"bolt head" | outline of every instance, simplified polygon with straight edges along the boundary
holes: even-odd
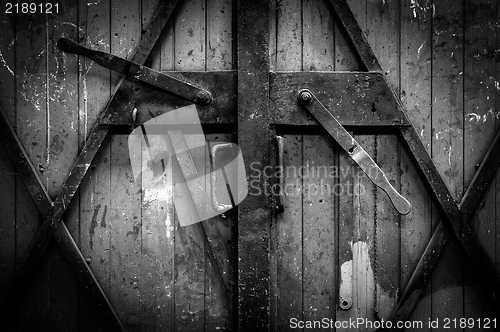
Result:
[[[307,90],[303,90],[301,91],[300,91],[298,96],[298,100],[303,103],[310,103],[312,100],[312,94]]]
[[[211,100],[211,97],[209,93],[205,91],[201,91],[197,93],[196,99],[199,103],[204,105],[208,104]]]

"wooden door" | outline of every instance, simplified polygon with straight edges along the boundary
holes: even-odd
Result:
[[[288,330],[302,322],[326,319],[334,323],[360,317],[373,321],[390,317],[444,213],[400,135],[377,128],[347,128],[387,174],[392,184],[413,203],[411,214],[399,216],[383,192],[375,187],[312,117],[288,122],[277,118],[293,119],[293,109],[283,108],[273,94],[273,79],[278,72],[349,72],[366,70],[328,0],[258,1],[180,0],[146,65],[167,72],[235,71],[235,92],[230,98],[238,103],[222,121],[217,114],[202,114],[207,141],[236,142],[241,147],[249,182],[249,195],[234,213],[216,217],[208,223],[219,231],[228,248],[223,272],[235,287],[228,302],[218,285],[213,268],[205,254],[207,242],[196,241],[187,229],[179,226],[172,201],[165,192],[139,189],[133,181],[127,147],[130,126],[113,127],[64,215],[67,228],[126,330],[151,331]],[[348,0],[349,5],[372,48],[392,89],[407,109],[407,113],[454,199],[460,201],[498,129],[497,19],[497,1]],[[130,59],[158,6],[158,1],[61,1],[58,13],[45,15],[0,13],[0,103],[49,194],[54,199],[119,80],[119,76],[83,57],[61,53],[56,46],[59,37],[70,37],[81,44]],[[9,330],[90,331],[109,329],[55,242],[51,242],[24,292],[20,294]],[[496,314],[458,241],[451,236],[408,321],[423,322],[422,328],[406,328],[410,331],[431,330],[427,321],[438,319],[443,330],[445,319],[473,318],[483,324]],[[0,144],[0,295],[7,289],[45,217],[41,214],[4,146]],[[496,175],[470,224],[488,256],[498,270],[498,180]],[[284,212],[278,214],[275,205],[276,135],[284,138]],[[340,307],[342,294],[351,294],[351,305],[345,310]],[[198,167],[208,166],[200,159]]]

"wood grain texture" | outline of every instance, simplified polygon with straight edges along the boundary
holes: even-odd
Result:
[[[434,130],[432,138],[432,157],[439,172],[454,198],[458,199],[463,193],[463,89],[463,57],[463,3],[459,1],[448,2],[441,1],[434,4],[435,8],[435,14],[432,19],[433,33],[432,95],[441,97],[433,99],[432,126]],[[457,252],[458,246],[452,239],[444,250],[433,274],[433,317],[463,317],[463,306],[452,304],[464,302],[462,286],[463,280],[463,266],[461,255]]]
[[[400,229],[400,219],[399,214],[394,208],[385,193],[377,189],[375,200],[374,245],[374,252],[373,261],[375,281],[375,309],[380,319],[387,319],[394,308],[400,291],[399,287],[400,263],[401,257],[399,253],[401,248]],[[390,88],[399,96],[400,84],[400,2],[396,1],[386,2],[367,2],[367,13],[378,13],[378,15],[367,15],[366,29],[368,34],[367,39],[375,55],[378,59]],[[396,190],[401,193],[400,180],[400,158],[398,137],[391,135],[377,135],[375,145],[376,162],[385,173]]]
[[[141,258],[141,239],[142,235],[141,202],[140,190],[134,182],[128,154],[127,136],[118,133],[110,137],[110,209],[109,214],[110,242],[110,256],[109,260],[110,274],[110,300],[116,306],[118,315],[126,327],[131,330],[140,330],[142,325],[140,308],[141,274],[140,266]],[[141,23],[140,16],[140,5],[134,1],[111,2],[111,31],[110,50],[113,54],[126,58],[130,58],[139,40]],[[112,87],[118,79],[118,75],[112,73]]]
[[[495,49],[496,45],[495,27],[491,24],[491,18],[495,19],[496,1],[472,1],[465,4],[464,13],[464,103],[464,187],[471,183],[473,177],[478,169],[477,164],[482,161],[496,133],[495,90],[495,80],[490,79],[495,76],[495,59],[489,50]],[[475,214],[479,217],[472,219],[471,225],[489,260],[494,263],[495,249],[495,219],[488,217],[494,215],[494,203],[493,186],[489,186],[484,196],[484,200]],[[476,317],[492,316],[491,307],[487,305],[488,299],[480,287],[480,278],[466,268],[464,278],[464,315]],[[478,327],[466,331],[478,331]]]
[[[336,304],[338,293],[337,286],[338,267],[335,263],[338,242],[337,223],[338,196],[341,194],[335,191],[340,189],[335,184],[333,172],[336,166],[334,156],[338,151],[332,138],[327,135],[318,136],[314,135],[303,135],[302,165],[306,167],[307,172],[303,179],[302,197],[303,221],[302,241],[304,245],[302,250],[303,272],[303,317],[307,320],[321,320],[324,316],[335,320]]]
[[[0,189],[0,221],[0,236],[3,240],[2,246],[0,246],[0,267],[3,272],[0,275],[0,299],[5,292],[8,284],[15,273],[16,265],[16,192],[17,188],[16,183],[16,170],[14,165],[9,157],[8,152],[1,143],[0,146]],[[2,111],[8,118],[11,124],[16,124],[16,117],[15,100],[16,96],[14,88],[16,83],[15,72],[15,52],[12,51],[12,47],[9,43],[15,36],[15,21],[10,19],[9,15],[2,12],[0,15],[1,29],[3,32],[0,37],[0,53],[5,62],[0,68],[0,107]]]
[[[286,330],[289,325],[289,319],[295,318],[303,321],[303,303],[304,299],[303,282],[304,278],[303,257],[303,204],[302,200],[303,186],[303,177],[299,172],[303,163],[303,135],[285,135],[283,166],[285,170],[290,168],[291,172],[285,171],[284,184],[283,189],[285,193],[284,206],[284,212],[277,216],[277,255],[278,259],[277,270],[277,293],[278,301],[277,318],[277,331]]]
[[[111,227],[110,168],[111,159],[110,150],[110,140],[108,136],[103,143],[86,177],[81,183],[79,200],[80,228],[80,247],[89,264],[105,293],[110,297],[110,265]],[[85,57],[79,57],[79,64],[79,149],[83,146],[89,134],[90,130],[111,96],[110,70],[97,65],[91,60]],[[83,45],[96,50],[110,52],[111,37],[110,6],[103,3],[99,3],[89,6],[85,3],[79,2],[79,40],[84,39]],[[94,310],[89,307],[89,300],[81,295],[80,300],[80,329],[87,330],[104,327],[102,322],[95,318],[96,314]]]
[[[432,16],[432,6],[428,5],[417,9],[408,2],[401,2],[401,51],[401,99],[407,110],[407,114],[429,153],[431,149],[431,128],[428,124],[431,118],[431,83],[432,32],[431,28]],[[422,175],[415,169],[413,159],[407,148],[401,147],[401,193],[412,202],[412,211],[409,215],[401,217],[401,289],[404,290],[431,237],[433,229],[432,209],[433,203]],[[430,292],[431,286],[429,282],[422,292],[427,296],[414,300],[417,304],[410,317],[411,320],[424,319],[431,316],[431,299]],[[431,330],[427,325],[424,330]]]

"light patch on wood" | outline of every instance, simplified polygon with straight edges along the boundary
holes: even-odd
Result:
[[[373,270],[369,252],[369,244],[363,241],[358,241],[351,245],[353,256],[353,260],[344,262],[341,267],[341,284],[340,295],[342,296],[343,292],[349,292],[345,289],[351,282],[353,303],[352,308],[348,310],[351,317],[364,317],[370,320],[382,319],[386,320],[392,311],[396,303],[396,298],[391,296],[387,290],[383,289],[377,280],[378,319],[375,315],[375,276]],[[350,282],[351,275],[354,277]],[[351,271],[348,270],[350,267]]]

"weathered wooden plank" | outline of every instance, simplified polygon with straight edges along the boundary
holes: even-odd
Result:
[[[275,67],[278,71],[288,70],[289,71],[298,71],[302,70],[302,21],[301,17],[302,11],[300,0],[286,0],[284,1],[280,1],[277,9],[276,18],[277,22],[276,39],[277,55]]]
[[[353,243],[352,247],[353,259],[353,305],[350,311],[350,317],[363,317],[372,321],[376,320],[375,313],[375,277],[373,265],[375,265],[374,254],[374,227],[376,199],[376,188],[373,184],[357,166],[352,170],[355,172],[353,194],[353,218],[354,222],[353,231]],[[375,135],[356,135],[355,138],[365,149],[371,155],[375,155]],[[365,326],[357,330],[363,331],[367,331],[368,327]]]
[[[351,316],[351,309],[353,304],[353,290],[355,278],[353,274],[353,253],[354,225],[354,191],[355,177],[357,173],[356,163],[345,153],[341,153],[339,149],[336,166],[338,167],[337,177],[335,184],[336,188],[335,192],[338,203],[338,276],[337,286],[338,294],[335,300],[336,308],[336,321],[347,321]],[[337,329],[341,331],[350,331],[353,329]]]
[[[431,115],[431,81],[432,32],[431,28],[432,8],[431,4],[422,4],[415,6],[406,1],[401,3],[401,28],[400,32],[401,82],[400,92],[402,104],[407,111],[407,115],[418,133],[428,153],[431,153],[431,128],[429,124]],[[413,274],[421,259],[421,255],[428,245],[432,235],[432,231],[436,224],[432,217],[432,210],[437,208],[433,202],[424,178],[418,170],[411,155],[407,148],[401,147],[401,193],[412,202],[412,211],[409,215],[401,217],[401,279],[400,283],[402,294],[399,299],[399,304],[403,301],[410,307],[407,319],[415,321],[427,319],[431,314],[430,295],[424,299],[418,297],[426,290],[430,290],[430,283],[423,282],[420,293],[410,298],[411,304],[406,298],[405,292],[407,286],[413,283]],[[424,326],[423,331],[430,331],[429,326]],[[410,331],[421,331],[421,329],[410,329]],[[427,280],[431,277],[429,272]]]
[[[0,227],[0,238],[2,238],[2,246],[0,246],[0,269],[4,272],[0,274],[0,297],[2,297],[7,288],[9,282],[15,274],[16,266],[16,188],[16,170],[14,165],[8,156],[8,152],[4,145],[0,143],[0,188],[3,188],[0,193]],[[0,54],[4,61],[2,66],[0,66],[0,108],[2,112],[6,112],[9,123],[16,123],[16,111],[14,101],[16,97],[14,89],[16,85],[15,70],[15,52],[9,42],[15,38],[15,21],[9,18],[10,16],[2,11],[0,14],[0,28],[3,32],[0,36]]]
[[[175,70],[198,71],[202,71],[206,70],[206,14],[205,1],[199,0],[190,0],[182,3],[177,12],[175,23],[174,53],[175,61]]]
[[[12,46],[15,54],[15,64],[13,70],[16,74],[15,97],[15,119],[12,123],[22,144],[26,147],[29,157],[36,166],[44,184],[47,185],[48,181],[44,173],[48,163],[46,134],[47,128],[46,97],[47,45],[46,17],[39,15],[30,26],[27,15],[16,15],[14,20],[15,24],[15,42]],[[48,262],[45,256],[42,261],[43,267],[39,268],[34,278],[33,285],[23,298],[22,304],[16,308],[18,313],[16,325],[19,330],[24,325],[28,328],[35,328],[47,314],[46,304],[48,300]],[[20,268],[23,259],[41,224],[41,220],[35,205],[31,200],[26,187],[19,186],[16,193],[16,269]],[[40,313],[40,318],[38,322],[27,321],[28,316],[33,314],[37,309]],[[18,184],[22,183],[21,177],[17,177]],[[11,309],[13,303],[8,303]],[[9,286],[10,293],[13,287]],[[3,299],[8,298],[8,294]]]
[[[375,311],[380,319],[387,319],[396,304],[399,291],[399,280],[401,272],[399,263],[401,243],[399,224],[400,220],[399,213],[395,210],[387,196],[382,191],[377,189],[375,200],[374,248],[373,261],[375,280]],[[373,53],[379,60],[380,65],[385,75],[386,81],[390,88],[397,93],[395,98],[399,98],[400,84],[400,60],[399,51],[400,33],[399,29],[400,24],[399,1],[384,2],[367,2],[366,13],[379,13],[375,15],[367,15],[366,19],[367,41],[372,47]],[[377,135],[375,144],[376,162],[385,173],[396,190],[400,193],[400,159],[398,139],[393,135]],[[391,111],[396,112],[397,107]]]
[[[165,168],[158,173],[163,173],[158,180],[156,188],[142,187],[141,216],[141,235],[141,312],[142,328],[149,331],[173,330],[174,324],[173,318],[174,308],[173,299],[174,277],[174,254],[173,250],[174,240],[174,229],[173,218],[174,210],[172,190],[172,158],[165,158],[160,166]],[[154,137],[149,137],[150,144],[156,144]]]
[[[182,227],[175,220],[177,231],[176,235],[175,262],[175,306],[174,310],[177,330],[198,331],[204,330],[204,315],[205,307],[204,303],[205,277],[205,242],[204,235],[201,231],[200,225],[193,225],[189,227]],[[206,70],[205,62],[206,58],[205,11],[205,2],[198,0],[183,2],[176,12],[173,43],[174,56],[173,61],[175,70],[194,71],[202,71]],[[204,167],[204,160],[197,159],[196,164],[202,162]]]
[[[461,97],[463,93],[463,77],[462,72],[463,60],[463,1],[441,1],[435,5],[435,15],[433,19],[433,65],[432,94],[442,96],[433,101],[433,107],[432,124],[433,128],[437,128],[432,141],[433,160],[439,172],[454,198],[458,200],[463,195],[463,171],[462,167],[463,153],[463,101]]]
[[[303,69],[313,71],[333,71],[335,64],[335,49],[334,42],[335,38],[334,21],[334,17],[330,7],[325,1],[304,1],[302,5],[302,20],[303,42],[302,49],[303,57],[302,65]]]
[[[302,286],[303,298],[303,319],[308,320],[320,320],[325,317],[335,320],[336,305],[338,296],[337,287],[338,266],[336,264],[336,255],[338,242],[337,225],[338,217],[336,211],[338,207],[338,197],[342,193],[334,191],[339,187],[335,186],[335,143],[323,130],[321,136],[311,135],[303,135],[302,163],[306,172],[303,178],[302,202],[303,228],[302,241],[303,245],[302,254],[303,282]]]
[[[289,326],[292,317],[303,321],[303,281],[305,277],[303,273],[303,208],[302,204],[303,186],[303,175],[299,174],[299,170],[306,172],[301,166],[303,165],[303,136],[299,135],[284,135],[284,152],[283,165],[285,172],[283,189],[284,195],[284,212],[278,215],[276,221],[277,241],[277,290],[277,331],[286,330]]]
[[[432,158],[440,175],[454,199],[459,199],[463,193],[463,98],[463,52],[463,20],[464,14],[462,1],[441,1],[434,4],[435,13],[432,20],[433,30],[432,96],[441,96],[433,100],[432,125],[435,129],[432,139]],[[453,249],[457,249],[457,243],[449,240],[450,244],[445,249],[433,272],[433,312],[436,317],[463,317],[463,307],[463,261],[461,256]],[[454,225],[455,234],[459,233]]]
[[[110,238],[110,300],[115,305],[117,312],[125,327],[131,330],[141,330],[141,309],[140,305],[141,279],[140,263],[141,259],[141,222],[141,189],[135,184],[128,155],[127,136],[118,132],[110,138],[110,164]],[[134,0],[122,2],[111,2],[111,33],[113,37],[110,42],[110,50],[112,54],[129,59],[131,59],[141,34],[140,4]],[[119,81],[117,73],[111,72],[112,85]]]
[[[79,152],[78,135],[78,58],[64,54],[57,48],[57,41],[64,36],[76,36],[78,32],[77,25],[77,1],[73,0],[66,3],[65,13],[59,17],[50,19],[50,23],[47,28],[48,37],[47,64],[47,117],[48,125],[47,136],[48,166],[46,170],[46,175],[49,179],[47,189],[51,197],[55,197],[64,183],[65,177],[60,175],[68,173],[77,157]],[[48,305],[51,313],[51,329],[68,330],[78,325],[78,301],[79,293],[78,281],[71,270],[71,266],[64,261],[64,255],[56,246],[53,250],[48,252],[49,262],[49,300]],[[78,220],[78,191],[73,201],[68,206],[65,216],[66,225],[77,238],[79,237]]]
[[[206,44],[206,70],[230,70],[235,69],[235,64],[233,50],[233,25],[232,21],[233,9],[232,1],[226,0],[207,1],[207,12],[206,31],[207,35]]]
[[[345,28],[334,10],[333,6],[328,6],[330,14],[334,18],[335,61],[335,65],[334,69],[337,71],[359,71],[363,70],[364,66]],[[362,12],[365,7],[365,2],[353,0],[348,1],[349,6],[354,13]]]
[[[240,0],[237,4],[238,17],[237,24],[238,94],[238,143],[244,155],[245,168],[249,170],[251,162],[259,172],[269,163],[270,145],[269,120],[268,116],[269,106],[269,1],[255,1],[251,2]],[[269,225],[271,218],[271,209],[267,195],[261,194],[254,196],[249,195],[238,207],[238,272],[239,298],[238,327],[240,331],[255,330],[269,330],[270,314],[269,290],[270,283],[269,240],[270,242]],[[251,89],[253,93],[247,93]]]
[[[80,188],[80,246],[82,253],[104,292],[108,297],[110,293],[109,285],[110,221],[108,210],[110,206],[110,140],[106,138],[95,158],[87,175],[82,181]],[[86,57],[79,57],[79,134],[79,150],[83,147],[91,129],[111,96],[110,71],[96,64]],[[78,10],[80,38],[84,38],[84,45],[93,49],[106,52],[110,52],[110,4],[100,3],[89,5],[80,1]],[[104,328],[102,321],[95,319],[95,311],[90,308],[91,304],[86,297],[80,296],[80,326],[82,330],[89,329]]]
[[[130,162],[128,157],[127,136],[116,134],[111,137],[110,194],[111,199],[109,212],[110,246],[109,268],[110,272],[110,300],[115,305],[118,315],[126,328],[132,330],[141,328],[141,310],[140,306],[141,276],[141,230],[141,190],[134,182]]]
[[[360,17],[354,14],[346,0],[339,1],[330,1],[333,6],[341,23],[347,32],[366,68],[370,71],[382,71],[379,63],[368,43],[364,34],[358,24]]]
[[[463,74],[464,84],[464,187],[475,180],[478,175],[485,172],[484,168],[478,169],[477,164],[481,162],[484,156],[488,156],[493,146],[491,144],[496,132],[495,124],[496,120],[495,103],[495,80],[490,78],[495,77],[495,57],[487,51],[496,47],[495,23],[496,1],[471,1],[465,3],[464,14],[464,70]],[[483,181],[475,181],[475,188],[468,187],[463,199],[469,196],[476,196],[475,200],[468,200],[472,203],[479,202],[482,196],[483,203],[477,208],[476,215],[480,218],[470,218],[471,211],[469,207],[461,208],[462,212],[463,222],[470,221],[470,225],[488,260],[484,262],[491,267],[490,274],[498,276],[494,267],[495,245],[495,219],[490,217],[494,214],[494,201],[493,186],[485,187],[495,172],[493,168],[489,177]],[[478,286],[487,283],[498,283],[498,278],[491,280],[481,279],[467,268],[464,277],[464,316],[483,317],[488,316],[493,306],[488,305],[488,299]]]
[[[172,191],[172,175],[171,168],[172,158],[165,158],[163,162],[164,170],[160,170],[163,174],[160,181],[164,184],[156,188],[142,188],[141,201],[141,283],[141,325],[143,330],[154,331],[173,330],[174,326],[173,304],[174,270],[174,211]],[[142,2],[142,30],[147,25],[157,6],[158,2]],[[151,63],[155,69],[161,70],[161,48],[164,40],[161,36],[150,56]],[[154,137],[150,137],[150,144],[156,144]],[[166,35],[167,31],[163,31],[162,36]]]
[[[207,227],[215,228],[214,234],[220,237],[221,242],[225,244],[226,252],[222,259],[217,260],[221,263],[220,270],[221,275],[214,273],[214,268],[207,259],[205,265],[207,277],[205,281],[205,331],[231,329],[231,323],[232,303],[234,296],[231,296],[234,286],[233,279],[233,251],[232,224],[237,222],[234,219],[234,211],[228,211],[222,215],[209,219]],[[206,133],[205,134],[209,146],[215,143],[232,142],[233,138],[231,134],[221,133]],[[221,287],[221,283],[215,281],[221,276],[227,280],[228,289]],[[210,165],[209,162],[204,166],[208,175],[210,171]],[[210,179],[206,176],[206,188],[210,189]],[[229,296],[224,294],[229,291]],[[226,175],[231,176],[231,174]]]

